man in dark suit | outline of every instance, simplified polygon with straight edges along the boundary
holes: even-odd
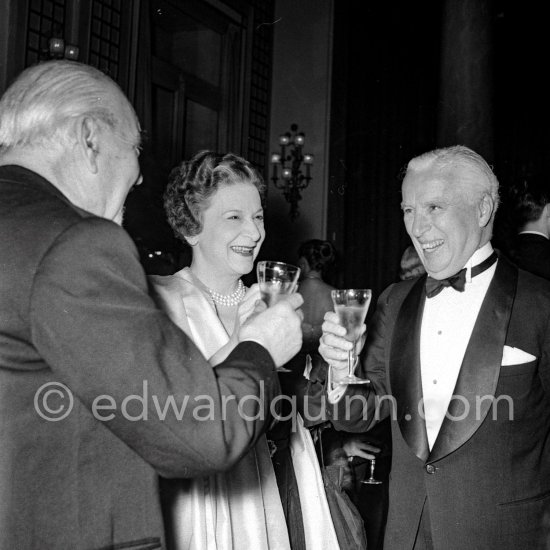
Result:
[[[279,390],[275,366],[285,364],[301,347],[300,315],[293,310],[302,303],[300,295],[266,310],[265,304],[240,328],[238,345],[224,362],[213,369],[191,342],[151,300],[135,246],[120,226],[126,194],[141,179],[138,161],[140,128],[132,107],[113,81],[90,66],[55,60],[25,70],[0,99],[0,426],[0,549],[54,550],[133,548],[151,550],[165,546],[156,476],[189,477],[230,468],[257,440],[269,422],[270,402]]]
[[[513,242],[510,252],[510,256],[517,266],[530,272],[550,280],[550,194],[546,188],[546,180],[531,179],[513,188],[511,194],[513,202],[512,207],[512,213],[518,232]]]
[[[372,382],[367,386],[332,387],[329,396],[337,405],[331,414],[339,416],[335,424],[346,430],[361,431],[372,425],[390,404],[393,448],[388,519],[385,541],[386,549],[487,550],[547,549],[548,537],[543,520],[550,506],[550,283],[516,267],[494,253],[490,241],[498,197],[498,181],[484,159],[466,147],[456,146],[427,153],[410,161],[402,186],[404,224],[429,275],[394,284],[382,292],[368,337],[363,372]],[[335,383],[346,373],[343,360],[351,344],[344,339],[345,330],[334,313],[326,313],[320,348],[323,357],[333,365]]]

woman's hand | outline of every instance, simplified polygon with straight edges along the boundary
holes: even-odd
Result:
[[[345,451],[348,458],[349,459],[355,456],[364,458],[369,460],[374,459],[381,449],[362,440],[358,438],[354,438],[347,441],[343,446],[344,451]]]

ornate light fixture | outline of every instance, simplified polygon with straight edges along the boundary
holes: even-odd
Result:
[[[287,132],[279,137],[280,153],[272,153],[271,158],[271,162],[273,166],[272,180],[276,188],[283,190],[284,197],[290,204],[290,216],[293,221],[299,214],[298,203],[301,199],[301,191],[306,188],[311,180],[310,170],[313,163],[313,155],[309,154],[304,154],[302,150],[305,142],[305,133],[299,132],[297,124],[293,123],[290,128],[291,132]],[[305,165],[305,176],[302,170],[302,165]],[[278,170],[279,165],[281,169],[280,176]]]

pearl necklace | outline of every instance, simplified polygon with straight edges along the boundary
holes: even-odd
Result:
[[[228,295],[224,295],[213,290],[207,287],[207,290],[215,304],[228,307],[235,306],[239,304],[244,297],[245,293],[245,287],[241,279],[239,279],[238,285],[236,290],[232,293]]]

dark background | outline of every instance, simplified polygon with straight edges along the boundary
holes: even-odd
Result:
[[[364,279],[371,281],[376,294],[396,279],[400,255],[409,242],[403,227],[399,208],[401,173],[410,158],[433,148],[460,143],[469,146],[484,156],[493,167],[501,185],[501,205],[495,225],[494,245],[506,252],[511,231],[507,197],[510,186],[528,178],[545,176],[550,153],[548,80],[544,73],[547,65],[548,32],[542,6],[532,2],[469,0],[440,1],[427,0],[420,2],[335,2],[335,33],[331,145],[329,226],[344,236],[336,246],[345,252],[341,281],[347,286],[359,286]],[[462,108],[465,102],[471,118],[462,118],[453,111]],[[458,19],[463,26],[452,34],[446,26]],[[471,34],[464,32],[469,24]],[[447,32],[447,45],[442,43]]]

